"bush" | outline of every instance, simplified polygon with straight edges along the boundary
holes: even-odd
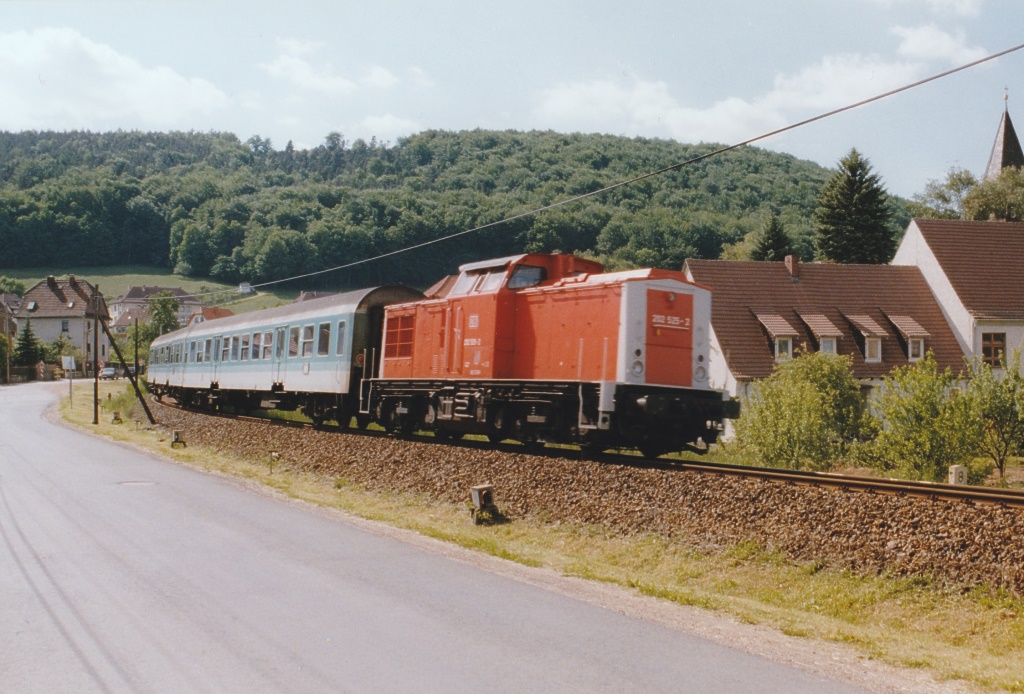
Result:
[[[851,442],[858,437],[864,424],[863,404],[859,387],[852,374],[852,361],[849,357],[818,353],[803,352],[794,359],[779,364],[771,377],[755,385],[752,395],[744,402],[741,417],[736,423],[737,443],[740,451],[763,465],[793,469],[825,470],[830,468],[836,460],[844,455]]]
[[[910,479],[946,481],[950,465],[967,463],[979,448],[983,430],[983,423],[975,400],[958,387],[958,377],[948,369],[940,373],[934,356],[930,353],[915,364],[893,370],[874,404],[875,415],[880,419],[881,432],[870,445],[875,458],[882,469]]]

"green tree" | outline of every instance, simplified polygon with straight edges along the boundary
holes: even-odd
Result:
[[[864,409],[859,387],[853,376],[851,357],[804,351],[793,359],[779,364],[771,376],[755,385],[752,396],[743,403],[742,415],[736,423],[737,440],[740,450],[760,465],[797,469],[825,470],[845,453],[850,443],[859,435],[864,424]]]
[[[968,170],[954,167],[948,171],[945,181],[930,180],[926,185],[924,192],[914,196],[914,202],[910,205],[912,216],[945,219],[967,219],[964,205],[966,197],[978,184],[977,178]]]
[[[1004,477],[1006,464],[1009,457],[1024,454],[1024,376],[1021,372],[1021,355],[1016,351],[1011,358],[1003,360],[1002,369],[996,370],[978,358],[970,362],[971,379],[968,392],[975,399],[984,427],[979,446],[981,451],[989,457],[999,472],[1000,477]]]
[[[755,237],[753,247],[750,253],[750,259],[757,261],[783,261],[786,256],[793,253],[791,240],[786,231],[779,215],[775,213],[771,213],[764,222]]]
[[[22,296],[26,290],[25,284],[23,282],[4,276],[0,276],[0,293],[8,293]]]
[[[987,220],[991,219],[1014,222],[1024,221],[1024,171],[1015,167],[1008,167],[1002,171],[997,178],[981,182],[965,195],[963,205],[966,218],[974,220]]]
[[[147,345],[160,335],[179,329],[181,326],[177,316],[180,304],[177,298],[170,292],[161,292],[151,297],[148,308],[149,318],[145,325],[140,327],[140,341],[144,341]]]
[[[817,207],[813,214],[816,227],[816,245],[819,259],[842,263],[884,264],[890,261],[895,250],[895,238],[891,223],[892,212],[879,176],[872,172],[870,163],[856,149],[852,149],[841,161],[838,169],[825,184],[817,200]]]
[[[983,427],[975,399],[966,394],[958,385],[959,378],[948,368],[941,373],[931,352],[912,365],[894,369],[872,406],[881,424],[881,431],[870,447],[882,468],[910,479],[946,481],[950,465],[966,463],[979,448]]]
[[[13,355],[12,363],[19,366],[35,366],[43,357],[43,348],[31,328],[31,321],[28,319],[18,338]]]
[[[48,363],[59,364],[61,356],[75,356],[78,361],[81,361],[81,353],[73,344],[69,337],[63,334],[52,342],[43,345],[43,359]]]

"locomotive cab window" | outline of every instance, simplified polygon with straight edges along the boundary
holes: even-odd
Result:
[[[484,275],[477,287],[476,291],[481,293],[494,291],[500,288],[505,277],[506,272],[505,268],[500,268],[491,271]]]
[[[454,286],[451,291],[451,295],[463,295],[468,293],[474,286],[480,277],[479,273],[468,273],[468,272],[461,275]]]
[[[547,279],[547,269],[539,266],[519,265],[513,271],[508,283],[509,290],[515,290],[537,286]]]

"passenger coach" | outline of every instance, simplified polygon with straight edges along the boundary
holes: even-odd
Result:
[[[299,409],[316,423],[332,418],[345,423],[358,411],[359,385],[363,377],[364,359],[382,344],[383,306],[422,298],[421,292],[401,286],[386,286],[354,291],[286,306],[199,323],[157,338],[151,345],[147,385],[158,398],[168,394],[183,405],[214,407],[225,405],[241,410],[257,409],[263,405],[285,410]]]

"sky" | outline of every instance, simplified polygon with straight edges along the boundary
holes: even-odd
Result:
[[[635,0],[631,2],[527,0],[304,1],[220,0],[0,0],[0,131],[57,130],[228,131],[244,141],[254,135],[270,139],[274,149],[314,147],[330,132],[387,143],[429,129],[551,130],[733,144],[1024,43],[1024,2],[1017,0]],[[1024,54],[1022,50],[892,97],[757,143],[761,146],[832,167],[854,146],[868,158],[890,193],[910,197],[955,166],[983,174],[1004,107],[1024,126]]]

